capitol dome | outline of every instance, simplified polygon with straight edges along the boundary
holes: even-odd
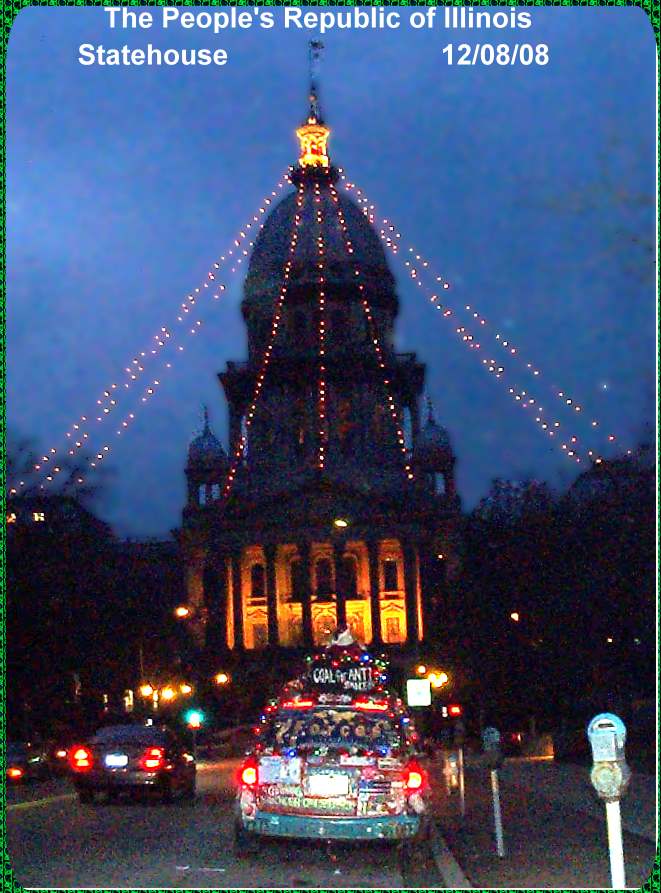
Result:
[[[312,188],[303,190],[296,249],[294,253],[291,277],[291,286],[315,282],[318,257],[318,241],[320,230],[316,217],[317,210],[321,210],[321,234],[325,247],[326,281],[329,288],[344,286],[354,287],[356,282],[355,269],[360,271],[362,282],[366,283],[371,294],[381,296],[382,302],[390,305],[396,312],[397,302],[394,291],[394,279],[389,269],[379,237],[360,208],[348,196],[337,191],[327,179],[320,183],[318,197]],[[285,265],[290,256],[291,237],[295,228],[295,216],[297,212],[297,194],[293,193],[281,200],[269,214],[255,242],[244,287],[243,313],[270,310],[277,300],[283,280]],[[338,204],[346,224],[353,251],[348,253],[338,214]]]

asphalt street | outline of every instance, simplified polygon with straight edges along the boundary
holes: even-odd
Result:
[[[232,825],[233,775],[239,760],[230,759],[198,768],[198,792],[195,802],[164,805],[157,803],[123,802],[82,806],[65,780],[11,791],[7,816],[9,856],[16,881],[25,887],[180,888],[274,887],[347,888],[399,888],[407,886],[441,886],[440,877],[426,848],[406,878],[401,873],[398,857],[392,845],[371,843],[334,845],[329,849],[324,842],[269,841],[257,856],[235,856],[232,846]]]

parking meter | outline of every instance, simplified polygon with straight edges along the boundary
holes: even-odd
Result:
[[[503,763],[503,757],[500,744],[501,738],[500,733],[495,727],[490,726],[483,728],[482,735],[482,742],[486,765],[491,769],[497,769]]]
[[[631,772],[626,762],[624,748],[626,737],[626,727],[619,717],[610,713],[604,713],[596,716],[591,720],[587,728],[587,733],[593,756],[593,766],[591,772],[591,781],[598,795],[607,802],[619,800],[626,790],[631,776]]]

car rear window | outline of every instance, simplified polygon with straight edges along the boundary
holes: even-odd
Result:
[[[106,727],[98,730],[91,740],[93,743],[104,744],[111,743],[166,744],[166,733],[161,730],[152,727],[123,725],[125,726],[118,726]]]
[[[385,747],[390,748],[399,743],[399,737],[391,718],[380,712],[374,713],[356,710],[349,707],[320,707],[312,710],[300,710],[294,709],[280,710],[273,715],[265,731],[263,742],[268,747],[297,747],[307,745],[327,745],[333,747],[354,746],[364,749]]]

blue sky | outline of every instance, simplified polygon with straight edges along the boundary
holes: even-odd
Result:
[[[338,31],[325,35],[321,101],[332,133],[331,155],[418,251],[453,284],[447,301],[457,308],[470,304],[491,323],[482,334],[486,353],[468,351],[409,279],[398,258],[390,258],[401,301],[397,347],[415,351],[428,366],[428,391],[458,453],[458,486],[468,508],[485,494],[493,477],[537,477],[564,487],[578,471],[512,400],[508,386],[526,387],[525,366],[510,362],[501,382],[484,372],[480,356],[508,359],[492,335],[500,331],[543,371],[531,389],[550,415],[558,408],[550,385],[574,396],[585,408],[581,416],[559,415],[582,441],[608,454],[602,434],[614,432],[622,449],[633,446],[653,412],[655,371],[655,292],[651,256],[645,247],[655,242],[656,51],[653,32],[643,12],[635,8],[530,8],[533,24],[527,31]],[[63,434],[82,413],[92,416],[97,399],[111,382],[124,382],[124,368],[163,325],[172,325],[180,303],[227,247],[296,156],[295,130],[305,111],[308,33],[277,28],[212,34],[195,30],[111,31],[102,9],[31,8],[21,11],[11,31],[8,60],[8,424],[45,447],[64,445]],[[145,371],[165,381],[148,405],[140,407],[138,387],[125,393],[112,418],[88,428],[92,446],[111,445],[106,462],[116,473],[101,512],[122,535],[160,536],[178,524],[184,500],[183,468],[188,441],[200,425],[202,403],[209,403],[213,429],[226,441],[226,407],[215,375],[229,359],[244,359],[247,347],[239,311],[245,266],[230,279],[223,300],[200,305],[201,329],[165,376],[160,355]],[[164,47],[225,47],[230,57],[226,67],[83,67],[76,62],[80,43],[143,47],[149,42]],[[551,62],[544,67],[446,66],[442,46],[475,41],[548,44]],[[137,400],[136,421],[119,440],[112,432]],[[588,421],[596,416],[602,423],[596,440]]]

